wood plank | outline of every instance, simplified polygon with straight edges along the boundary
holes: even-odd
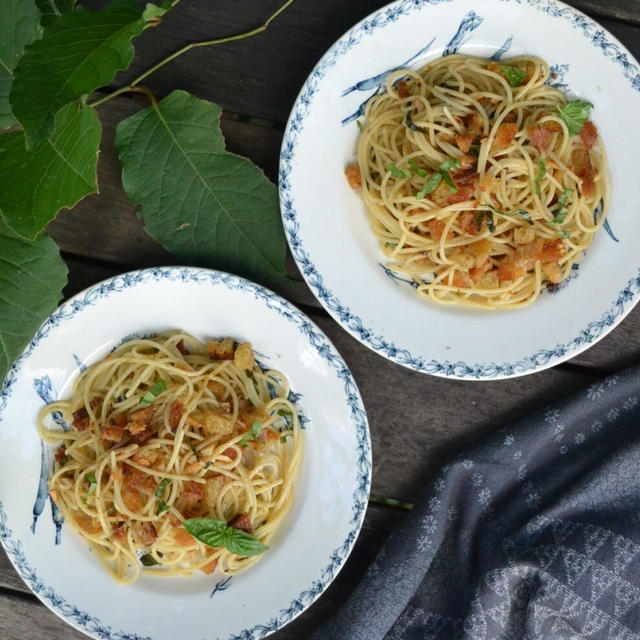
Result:
[[[144,81],[160,98],[178,87],[221,104],[228,110],[270,119],[283,126],[300,88],[315,64],[330,46],[349,28],[375,10],[387,4],[386,0],[352,0],[348,2],[295,2],[272,24],[267,32],[250,39],[192,50],[161,69]],[[270,0],[257,3],[251,0],[238,0],[226,5],[223,11],[218,4],[192,1],[179,4],[158,28],[147,30],[136,42],[137,55],[129,70],[119,75],[113,86],[122,86],[157,62],[187,43],[241,32],[261,24],[269,13],[281,4],[281,0]],[[596,0],[574,0],[570,4],[594,14],[601,24],[623,40],[637,58],[640,49],[637,27],[623,24],[618,19],[630,19],[640,23],[640,11],[637,0],[624,0],[613,3],[603,3]]]
[[[358,541],[349,559],[330,587],[316,603],[292,623],[270,637],[276,640],[297,640],[308,637],[346,599],[369,565],[392,530],[404,517],[404,512],[372,504],[368,509]],[[86,637],[61,620],[31,595],[29,589],[14,570],[2,548],[0,547],[0,637],[4,640],[41,640],[62,639],[69,640]]]
[[[612,2],[602,2],[602,0],[571,0],[569,4],[592,16],[597,18],[601,17],[640,25],[640,6],[637,0],[615,0]]]
[[[85,635],[64,622],[57,616],[34,598],[0,590],[0,637],[4,640],[77,640],[86,639]],[[2,569],[2,565],[0,560],[0,572]]]

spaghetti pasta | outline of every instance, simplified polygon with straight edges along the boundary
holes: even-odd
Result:
[[[63,444],[57,449],[55,469],[49,481],[49,492],[69,524],[84,538],[113,577],[121,583],[132,583],[143,572],[157,576],[187,575],[196,570],[234,574],[254,564],[291,508],[294,482],[303,451],[298,412],[289,399],[289,384],[283,373],[258,367],[250,343],[237,344],[230,338],[202,343],[191,335],[173,331],[150,338],[129,340],[78,376],[70,399],[49,404],[39,413],[38,426],[43,441]],[[49,417],[58,411],[71,427],[65,431],[52,428]],[[208,526],[221,535],[215,536],[198,535],[196,529]]]
[[[418,70],[402,69],[389,74],[385,92],[375,96],[367,103],[357,150],[357,163],[344,171],[352,188],[360,188],[370,223],[393,272],[410,279],[419,295],[434,302],[492,309],[524,307],[536,300],[544,286],[556,285],[567,277],[604,222],[610,197],[610,185],[605,152],[596,128],[588,119],[590,105],[582,101],[568,101],[562,92],[550,85],[549,65],[539,58],[524,56],[501,62],[450,54]]]

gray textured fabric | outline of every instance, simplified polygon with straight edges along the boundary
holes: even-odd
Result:
[[[313,636],[313,640],[449,640],[460,638],[479,640],[553,639],[640,640],[640,368],[596,383],[570,399],[509,427],[445,467],[423,500],[391,536],[351,598],[330,622]]]

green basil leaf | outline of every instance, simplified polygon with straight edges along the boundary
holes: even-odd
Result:
[[[526,76],[525,72],[515,67],[506,65],[501,65],[501,70],[508,82],[512,87],[518,87],[522,85]]]
[[[393,177],[397,179],[410,178],[411,176],[411,172],[407,170],[401,170],[397,168],[395,164],[391,163],[385,168],[390,172]]]
[[[242,530],[231,528],[232,532],[228,536],[224,544],[229,551],[242,557],[259,555],[269,548],[252,535]]]
[[[157,565],[159,564],[155,559],[152,554],[148,553],[146,553],[140,557],[140,561],[143,565],[147,567]]]
[[[409,160],[409,165],[418,176],[425,178],[427,175],[427,171],[426,171],[418,166],[416,162],[412,159]]]
[[[209,518],[192,518],[184,521],[184,525],[187,531],[198,540],[212,547],[221,547],[224,543],[225,535],[230,535],[225,531],[229,528],[226,522],[217,519]]]
[[[168,478],[164,478],[159,484],[156,489],[155,492],[155,496],[159,499],[161,499],[167,486],[170,484],[171,480]]]
[[[558,235],[563,238],[565,239],[570,237],[571,233],[568,231],[558,231]]]
[[[165,380],[160,380],[150,387],[146,392],[141,399],[140,404],[143,406],[149,406],[157,397],[159,395],[166,390],[167,386]]]
[[[260,420],[255,420],[253,424],[252,423],[251,435],[251,439],[254,440],[259,436],[263,428],[263,426]]]
[[[439,171],[431,175],[425,182],[423,187],[416,195],[417,198],[421,198],[433,192],[437,188],[440,183],[442,179],[442,175]]]
[[[446,172],[453,168],[459,168],[461,165],[460,161],[456,158],[448,158],[440,165],[439,170],[442,172]]]
[[[58,247],[51,238],[43,234],[33,241],[27,241],[15,235],[6,225],[0,215],[0,280],[3,284],[0,299],[0,380],[4,379],[11,365],[31,339],[42,323],[55,309],[62,296],[62,290],[67,281],[67,268],[60,255]],[[11,134],[4,134],[1,139]]]
[[[562,107],[557,107],[560,116],[567,126],[570,135],[577,135],[580,131],[585,123],[589,118],[591,110],[593,106],[591,103],[581,100],[575,100],[569,102]]]
[[[552,219],[552,224],[558,225],[562,223],[566,217],[567,213],[568,213],[568,209],[564,207],[562,207],[562,208],[558,210],[553,220]]]
[[[267,179],[262,171],[248,160],[226,151],[220,127],[221,107],[181,91],[175,91],[161,101],[119,123],[116,134],[116,146],[123,169],[122,177],[125,191],[133,202],[142,206],[140,213],[148,233],[168,250],[185,262],[243,274],[254,279],[278,281],[285,277],[284,263],[286,242],[283,231],[276,187]]]
[[[14,70],[26,46],[41,36],[40,20],[41,16],[34,2],[30,1],[10,0],[0,0],[0,14],[2,22],[0,40],[0,129],[6,128],[16,124],[9,102],[9,96],[14,74]]]
[[[538,171],[535,180],[535,191],[537,195],[541,196],[541,181],[546,174],[546,164],[544,159],[540,158],[538,166]]]
[[[573,189],[567,188],[569,189],[565,189],[559,197],[557,202],[560,207],[563,207],[566,203],[568,199],[572,194],[573,193]]]
[[[450,190],[452,194],[456,193],[458,189],[453,180],[447,171],[441,170],[440,169],[440,173],[444,182],[448,185]]]
[[[89,488],[86,494],[82,495],[82,502],[87,505],[88,497],[96,492],[97,486],[97,481],[95,475],[91,473],[86,473],[85,478],[89,484]]]

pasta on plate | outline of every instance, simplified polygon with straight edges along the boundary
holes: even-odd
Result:
[[[389,75],[384,93],[374,96],[367,104],[357,147],[357,163],[344,171],[351,187],[361,190],[371,227],[393,272],[410,281],[419,295],[433,302],[496,309],[524,307],[535,301],[544,287],[557,285],[567,277],[604,222],[611,193],[605,151],[594,124],[589,119],[591,104],[581,100],[568,100],[561,91],[551,86],[549,65],[539,58],[524,56],[500,62],[462,55],[450,55],[432,62],[419,70],[401,69]]]
[[[50,494],[69,524],[86,540],[108,571],[121,583],[134,582],[143,571],[156,576],[188,575],[196,570],[234,574],[257,562],[291,506],[295,479],[303,453],[298,411],[289,399],[289,384],[284,374],[258,366],[250,343],[237,344],[230,338],[203,343],[187,333],[173,331],[152,337],[127,341],[78,376],[69,399],[52,403],[40,410],[38,426],[42,439],[50,443],[60,443],[49,485]],[[71,426],[66,430],[52,428],[50,415],[59,415]]]

